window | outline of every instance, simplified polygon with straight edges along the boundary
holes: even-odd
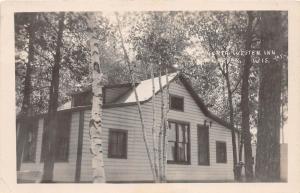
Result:
[[[207,126],[202,125],[198,125],[198,164],[201,165],[209,165],[209,127]]]
[[[65,113],[61,115],[59,115],[58,122],[58,129],[56,135],[56,148],[55,155],[56,161],[68,161],[69,147],[70,132],[71,118],[71,113]]]
[[[217,141],[216,144],[216,162],[219,163],[226,163],[227,161],[227,156],[226,143],[224,142]]]
[[[92,92],[88,91],[85,92],[77,94],[74,95],[72,101],[72,105],[73,107],[82,106],[87,106],[92,104]]]
[[[62,113],[58,115],[58,126],[55,139],[55,161],[59,162],[63,162],[68,161],[70,133],[71,117],[71,113],[67,112],[69,113]],[[44,128],[42,146],[41,161],[44,161],[46,157],[46,145],[49,139],[48,138],[45,131],[45,127],[46,125],[44,120]]]
[[[109,138],[108,153],[108,157],[111,158],[121,158],[126,159],[127,157],[127,132],[126,130],[116,129],[110,129],[109,134]]]
[[[186,123],[181,123],[173,121],[169,121],[169,125],[168,138],[168,151],[167,153],[168,163],[179,163],[188,164],[190,161],[190,153],[189,125]]]
[[[170,95],[170,108],[171,110],[184,111],[184,98],[179,96]]]
[[[23,157],[23,161],[26,162],[35,162],[36,156],[36,147],[37,141],[38,123],[38,119],[29,119],[27,124],[29,124],[28,127],[28,129],[25,135],[25,141]]]

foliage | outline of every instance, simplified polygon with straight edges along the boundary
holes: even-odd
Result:
[[[176,70],[189,77],[194,88],[210,110],[228,122],[232,116],[234,127],[241,128],[241,78],[243,74],[242,67],[246,58],[237,53],[245,48],[247,21],[247,15],[245,11],[212,11],[194,12],[172,11],[155,11],[153,12],[120,12],[120,23],[124,40],[123,44],[126,49],[135,79],[138,81],[150,78],[153,66],[155,76],[167,69],[170,73]],[[88,42],[88,20],[85,12],[66,12],[65,25],[63,36],[63,41],[59,91],[59,106],[70,100],[70,93],[82,90],[91,85],[89,64],[91,59]],[[35,26],[34,59],[31,66],[32,70],[31,83],[32,87],[31,104],[35,113],[42,113],[48,111],[49,91],[51,79],[51,71],[54,61],[58,24],[58,13],[52,12],[35,13],[37,17]],[[114,14],[109,12],[95,13],[97,21],[95,30],[96,38],[104,44],[99,45],[101,67],[105,76],[106,84],[114,84],[130,82],[132,75],[123,57],[123,50],[120,40],[120,35]],[[16,112],[20,113],[23,97],[24,83],[29,51],[29,38],[28,29],[30,21],[30,13],[15,13],[15,68]],[[281,78],[281,125],[282,129],[287,119],[288,87],[288,63],[287,56],[288,46],[287,13],[281,12],[280,32],[282,36],[279,41],[280,49],[277,56],[282,63],[283,68]],[[249,102],[250,126],[253,135],[251,140],[256,141],[256,130],[258,123],[259,98],[258,93],[261,83],[261,62],[253,62],[250,70],[249,81]],[[262,12],[256,11],[253,26],[253,40],[251,49],[255,50],[260,49],[262,32],[261,17]],[[258,58],[251,56],[252,61]]]
[[[62,104],[71,99],[69,94],[75,91],[78,91],[85,88],[91,84],[90,82],[88,65],[90,57],[86,42],[87,40],[87,23],[83,13],[79,13],[67,12],[65,23],[66,28],[63,35],[63,42],[61,68],[60,73],[59,104]],[[35,53],[35,60],[33,66],[32,84],[33,88],[32,99],[32,104],[35,113],[39,113],[46,112],[48,107],[49,93],[49,89],[51,78],[51,70],[54,61],[55,43],[57,32],[57,13],[39,13],[39,17],[37,21],[36,37],[36,41],[34,45]],[[28,53],[28,35],[26,29],[28,21],[26,21],[26,13],[18,13],[15,15],[16,21],[15,25],[16,31],[16,82],[16,99],[17,113],[19,112],[22,101],[22,93]],[[109,36],[105,40],[105,47],[102,48],[104,57],[102,62],[105,63],[104,70],[108,80],[113,83],[122,82],[126,82],[126,77],[122,76],[123,72],[123,68],[119,65],[118,52],[112,45],[114,41],[110,41],[113,32],[110,28],[108,20],[98,14],[99,29],[98,34],[106,34],[104,36]]]
[[[120,13],[121,22],[126,46],[138,79],[142,80],[150,77],[150,64],[154,64],[157,71],[161,64],[168,67],[175,66],[191,79],[194,87],[209,109],[225,120],[229,120],[229,103],[225,100],[228,95],[225,82],[220,69],[226,70],[226,59],[228,63],[228,72],[232,89],[237,85],[233,98],[235,125],[239,126],[241,122],[240,109],[240,87],[238,83],[240,79],[243,57],[230,54],[226,55],[221,54],[222,50],[230,53],[243,49],[243,44],[246,27],[246,12],[171,12],[128,12]],[[59,105],[70,99],[69,93],[80,90],[90,85],[88,64],[90,59],[87,47],[86,20],[83,12],[67,12],[66,17],[66,29],[63,36],[64,40],[60,90]],[[32,101],[35,112],[46,112],[51,75],[50,70],[54,60],[53,56],[57,25],[57,13],[45,13],[38,13],[35,48],[35,60],[33,67],[32,85],[33,85]],[[116,23],[111,13],[98,14],[99,35],[105,31],[106,38],[102,53],[101,61],[108,84],[129,82],[129,72],[123,59],[119,41],[119,36],[116,32]],[[15,17],[16,83],[16,100],[17,112],[20,111],[24,78],[28,53],[28,35],[26,31],[28,24],[28,18],[26,13],[16,13]],[[259,64],[253,64],[250,75],[250,89],[249,93],[250,105],[251,128],[255,128],[257,123],[258,91],[258,76]],[[283,98],[284,104],[287,104],[287,78],[284,78],[283,86],[284,93]],[[258,24],[255,31],[258,39],[259,35]],[[284,77],[286,77],[287,68],[285,68]],[[283,105],[286,113],[287,105]],[[287,30],[283,31],[287,37]],[[285,114],[283,120],[287,119]]]

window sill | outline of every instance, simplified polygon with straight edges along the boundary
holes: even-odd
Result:
[[[54,163],[68,163],[70,161],[68,160],[64,161],[54,161]],[[44,163],[44,161],[40,161],[40,163]]]
[[[22,161],[22,163],[27,164],[32,164],[37,162],[34,161]]]
[[[120,157],[108,156],[109,159],[127,159],[127,157]]]
[[[200,166],[210,166],[210,164],[197,164]]]
[[[70,161],[66,160],[68,161],[56,161],[53,163],[68,163]]]
[[[167,164],[171,164],[180,165],[191,165],[191,163],[189,162],[183,162],[171,161],[167,161]]]
[[[175,109],[171,109],[170,107],[170,110],[178,112],[184,112],[184,110]]]

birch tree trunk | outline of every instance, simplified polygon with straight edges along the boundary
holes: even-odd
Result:
[[[102,89],[104,85],[103,74],[100,64],[100,55],[98,46],[99,44],[95,34],[96,28],[96,19],[94,13],[89,13],[87,21],[88,25],[88,35],[89,39],[88,46],[89,44],[91,59],[90,64],[90,68],[92,76],[92,94],[93,92],[92,103],[91,118],[89,126],[89,130],[91,145],[92,160],[93,178],[93,183],[105,183],[106,181],[105,170],[104,166],[103,153],[103,147],[102,138],[103,134],[102,127],[102,116],[103,96]]]
[[[129,71],[132,87],[134,91],[136,102],[138,109],[138,113],[140,117],[141,126],[143,138],[145,145],[146,150],[148,159],[149,161],[151,171],[153,176],[153,180],[156,181],[155,169],[154,166],[150,151],[149,144],[146,136],[146,132],[144,122],[141,105],[140,103],[136,89],[135,78],[134,74],[129,58],[125,47],[123,38],[121,30],[120,23],[117,12],[116,14],[116,18],[118,23],[118,29],[120,36],[121,42],[121,46],[123,50],[124,56],[125,61],[129,69]]]
[[[164,93],[161,80],[161,69],[159,69],[159,75],[158,79],[159,81],[159,85],[161,97],[161,121],[159,129],[159,142],[158,146],[159,156],[159,181],[162,182],[163,180],[163,170],[164,172],[163,165],[163,151],[164,143],[163,145],[164,125],[164,112],[165,108],[164,97]]]
[[[46,118],[45,135],[45,139],[48,139],[46,143],[45,152],[44,167],[43,178],[42,182],[48,183],[53,181],[53,173],[55,158],[56,141],[57,119],[58,98],[59,80],[59,74],[61,58],[61,49],[63,45],[63,37],[65,14],[63,11],[59,15],[58,30],[56,43],[56,47],[54,59],[54,64],[52,70],[52,76],[50,90],[50,97],[49,102],[48,113]]]
[[[166,98],[167,104],[165,105],[164,120],[163,125],[164,123],[163,134],[163,168],[162,177],[162,181],[165,182],[167,181],[166,175],[167,169],[167,149],[168,139],[167,141],[168,135],[168,121],[169,103],[169,87],[168,72],[167,67],[165,71],[166,81]]]
[[[151,71],[152,89],[152,113],[153,118],[152,129],[152,133],[153,151],[153,159],[155,175],[155,182],[159,182],[159,180],[158,175],[159,177],[157,154],[158,156],[158,148],[156,130],[156,124],[155,101],[155,88],[154,77],[154,73],[153,64],[151,64]]]
[[[27,132],[28,122],[27,117],[29,116],[30,112],[30,96],[32,91],[31,80],[32,68],[31,66],[33,62],[34,58],[34,45],[35,31],[34,26],[36,18],[36,14],[31,14],[30,17],[30,23],[27,30],[28,30],[29,41],[28,46],[29,50],[28,51],[28,61],[26,64],[26,72],[24,84],[23,97],[22,105],[20,115],[21,113],[21,120],[18,138],[17,141],[17,171],[21,170],[20,169],[23,155],[23,151],[25,143],[25,137]]]
[[[159,78],[159,84],[161,95],[161,123],[160,127],[159,146],[159,151],[160,155],[159,160],[160,171],[159,176],[160,182],[166,182],[166,177],[167,157],[166,152],[167,146],[167,142],[166,137],[167,139],[167,133],[168,125],[167,116],[169,108],[168,107],[168,103],[166,106],[165,99],[166,98],[168,102],[169,98],[169,87],[168,72],[166,68],[166,75],[165,73],[166,79],[166,88],[165,92],[164,89],[162,85],[161,73],[162,69],[160,69],[159,75],[158,80]]]

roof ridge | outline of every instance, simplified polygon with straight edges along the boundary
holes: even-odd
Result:
[[[239,131],[231,125],[231,124],[224,120],[220,118],[208,109],[203,101],[203,99],[196,93],[191,84],[188,80],[190,79],[186,78],[183,74],[180,74],[179,77],[180,79],[183,83],[187,89],[190,93],[192,97],[195,101],[206,117],[210,118],[215,121],[229,129],[234,129],[235,131]]]

